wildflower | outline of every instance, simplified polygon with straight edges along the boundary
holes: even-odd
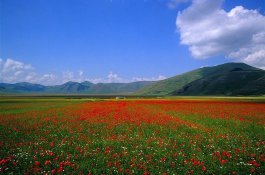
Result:
[[[64,163],[65,166],[71,165],[72,164],[68,161],[67,161],[65,162]]]
[[[53,169],[51,172],[52,175],[56,173],[56,169]]]
[[[58,172],[58,174],[62,173],[63,169],[62,165],[61,168],[60,166],[57,172]]]
[[[252,161],[249,161],[249,164],[254,165],[252,166],[258,167],[261,165],[254,160],[250,160]]]
[[[184,160],[184,164],[188,164],[188,160]]]
[[[51,164],[51,161],[50,160],[46,160],[45,163],[45,165],[47,165]]]
[[[223,160],[222,158],[221,163],[223,165],[225,164],[229,161],[227,159]]]
[[[204,166],[202,166],[202,171],[206,171],[206,167]]]
[[[37,168],[40,164],[38,161],[35,161],[35,165]]]

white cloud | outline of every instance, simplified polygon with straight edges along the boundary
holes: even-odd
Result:
[[[3,82],[2,73],[3,60],[4,59],[0,58],[0,82]]]
[[[38,83],[47,85],[51,84],[55,84],[58,82],[58,78],[54,75],[52,74],[48,74],[40,75],[35,72],[33,67],[29,64],[28,64],[18,61],[11,59],[5,59],[7,60],[0,59],[0,80],[1,82],[12,83],[23,82]]]
[[[2,61],[3,63],[1,64],[3,64],[2,68],[2,72],[7,74],[10,73],[11,73],[19,71],[26,71],[32,69],[31,65],[22,63],[22,62],[17,61],[10,59],[5,60],[7,61]]]
[[[30,64],[26,64],[18,61],[16,61],[12,59],[2,60],[1,58],[0,65],[0,78],[1,82],[11,82],[9,83],[20,81],[26,81],[26,78],[33,70],[32,66]]]
[[[93,83],[124,83],[138,81],[155,81],[165,79],[166,77],[159,75],[158,77],[144,78],[136,77],[131,79],[126,79],[122,77],[115,73],[111,72],[107,75],[105,77],[93,78],[88,78],[84,76],[84,72],[81,70],[75,72],[73,71],[67,71],[63,72],[60,74],[48,73],[42,74],[38,74],[35,70],[30,64],[26,64],[22,62],[11,59],[4,60],[0,58],[0,82],[10,83],[25,82],[36,83],[46,85],[52,85],[61,84],[70,81],[78,82],[89,81]]]
[[[39,83],[44,83],[44,81],[46,85],[51,85],[58,84],[59,81],[57,80],[59,79],[56,75],[49,73],[51,74],[45,74],[40,77]]]
[[[119,76],[118,74],[114,73],[111,71],[106,77],[92,78],[88,78],[84,80],[97,84],[98,83],[121,83],[132,82],[128,80]]]
[[[118,76],[119,75],[112,72],[110,72],[107,77],[107,78],[106,82],[109,83],[126,82],[124,81],[127,81],[122,78]]]
[[[88,81],[95,84],[100,83],[104,83],[104,79],[102,78],[88,78],[84,80],[87,81]]]
[[[157,81],[161,80],[166,79],[166,77],[162,75],[160,75],[156,77],[134,77],[131,79],[127,79],[122,77],[115,73],[111,72],[105,77],[97,78],[89,78],[84,80],[97,84],[95,83],[126,83],[140,81]]]
[[[29,72],[25,77],[25,81],[28,82],[37,82],[38,78],[37,74],[34,72]]]
[[[166,79],[166,77],[162,75],[157,76],[159,77],[150,77],[152,78],[148,77],[135,77],[131,80],[134,81],[157,81],[161,80]]]
[[[74,78],[74,72],[70,71],[67,71],[63,72],[63,83],[70,81],[72,81]]]
[[[84,73],[81,69],[79,72],[78,72],[80,77],[82,77]]]
[[[203,59],[215,56],[223,55],[233,60],[246,63],[258,67],[265,67],[265,16],[260,13],[256,10],[250,10],[240,6],[235,7],[227,12],[222,7],[223,0],[193,0],[191,5],[186,9],[178,13],[176,24],[180,34],[182,44],[188,45],[192,55],[196,58]]]
[[[65,83],[69,81],[78,82],[88,81],[93,83],[97,83],[103,81],[104,81],[105,83],[106,79],[100,78],[88,78],[84,76],[84,72],[81,70],[75,72],[73,71],[66,71],[62,73],[62,77],[58,76],[57,77],[59,84],[61,83]]]

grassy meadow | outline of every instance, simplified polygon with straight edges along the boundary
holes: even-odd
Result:
[[[0,101],[0,174],[83,174],[87,175],[110,174],[193,174],[265,174],[265,98],[228,98],[216,97],[152,99],[138,99],[134,98],[118,100],[110,99],[68,99],[56,97],[44,98],[15,98],[6,98],[2,97]]]

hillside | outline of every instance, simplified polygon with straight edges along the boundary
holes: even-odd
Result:
[[[12,93],[23,93],[25,92],[30,93],[34,93],[41,92],[45,91],[46,87],[42,85],[29,83],[25,82],[21,82],[21,83],[10,84],[6,83],[0,83],[0,93],[5,93],[3,94],[9,93],[7,94]]]
[[[160,81],[153,84],[145,87],[137,92],[135,92],[139,95],[178,95],[257,95],[264,94],[264,82],[265,71],[260,69],[255,68],[243,63],[228,63],[220,65],[211,67],[206,67],[194,70],[183,74]]]
[[[265,71],[248,65],[243,63],[227,63],[211,67],[206,67],[198,69],[160,81],[155,82],[141,81],[143,82],[121,83],[100,83],[94,84],[87,81],[81,83],[75,82],[67,82],[61,85],[51,86],[45,86],[37,84],[33,84],[25,82],[12,84],[4,83],[0,83],[0,94],[131,94],[141,96],[178,96],[185,95],[189,96],[204,95],[221,95],[225,96],[238,95],[265,95]]]
[[[125,83],[102,83],[94,84],[86,81],[81,83],[75,82],[67,82],[61,85],[49,86],[45,86],[37,84],[25,83],[27,82],[11,84],[5,83],[0,83],[0,93],[3,94],[129,94],[133,93],[137,91],[145,86],[152,84],[154,82],[143,81],[139,82]]]
[[[238,68],[224,73],[214,73],[216,74],[206,76],[202,78],[189,83],[182,88],[171,93],[170,95],[224,95],[228,96],[235,95],[261,95],[265,94],[265,71],[259,70],[246,70]]]

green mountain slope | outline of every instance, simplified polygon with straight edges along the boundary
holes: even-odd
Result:
[[[57,93],[68,94],[72,94],[81,93],[86,91],[93,85],[84,83],[73,82],[69,81],[71,82],[67,82],[61,85],[53,86],[47,86],[44,92],[49,93]]]
[[[42,85],[29,83],[25,82],[21,82],[21,83],[10,84],[6,83],[0,83],[0,93],[15,93],[13,92],[19,93],[23,93],[27,92],[30,93],[37,92],[41,92],[45,90],[46,88],[46,87]]]
[[[139,81],[141,82],[123,83],[99,83],[92,86],[89,92],[92,93],[96,94],[109,93],[117,94],[118,93],[133,93],[144,87],[148,85],[153,84],[153,82],[145,81]]]
[[[261,95],[265,94],[265,71],[261,70],[246,70],[238,68],[224,73],[214,73],[216,74],[206,76],[200,79],[194,81],[186,85],[181,89],[177,90],[169,95]]]
[[[222,94],[224,91],[223,95],[229,95],[232,88],[237,89],[239,87],[235,86],[229,87],[231,86],[227,84],[237,84],[237,82],[235,81],[240,74],[240,70],[247,70],[243,73],[248,77],[245,79],[240,79],[240,81],[244,81],[246,84],[250,83],[250,80],[256,81],[256,85],[262,86],[262,83],[259,82],[257,78],[261,76],[263,71],[259,69],[255,68],[243,63],[228,63],[220,65],[211,67],[206,67],[194,70],[186,73],[157,82],[152,85],[147,86],[135,93],[141,95],[158,95],[156,96],[163,95],[202,95],[207,94],[211,95],[218,94]],[[215,85],[219,87],[217,94],[213,91],[217,88],[210,86],[204,87],[206,86],[200,86],[202,89],[195,91],[197,84],[192,86],[193,88],[192,92],[187,92],[188,85],[191,86],[190,83],[195,82],[200,82],[204,79],[204,84],[207,84],[214,79],[216,81]],[[242,92],[245,91],[245,94],[254,93],[256,87],[252,87],[251,85],[247,85],[254,90],[248,92],[246,89],[242,89]],[[218,79],[215,79],[221,75],[225,76]],[[221,81],[226,76],[227,81]],[[230,74],[234,76],[230,78]],[[209,79],[205,79],[207,76]]]
[[[178,95],[265,95],[265,71],[242,63],[227,63],[217,66],[200,68],[180,75],[156,82],[148,82],[148,81],[128,83],[101,83],[95,84],[86,81],[81,83],[75,82],[68,82],[61,85],[53,86],[45,86],[37,84],[25,83],[18,83],[14,84],[0,83],[0,94],[74,94],[130,94],[146,96],[148,95],[153,96]]]
[[[32,93],[39,94],[130,94],[135,92],[147,85],[153,84],[153,82],[144,81],[140,82],[124,83],[102,83],[94,84],[90,82],[86,81],[81,83],[75,82],[68,82],[61,85],[51,86],[45,86],[37,84],[25,83],[7,84],[9,83],[0,83],[0,93],[3,94],[34,94]]]
[[[199,69],[197,70],[196,70],[186,73],[173,77],[163,80],[157,82],[151,85],[145,87],[137,92],[136,93],[136,94],[141,95],[163,95],[161,96],[166,95],[171,93],[177,89],[181,88],[182,87],[186,84],[191,82],[194,80],[201,78],[203,75],[202,71],[203,70]]]

